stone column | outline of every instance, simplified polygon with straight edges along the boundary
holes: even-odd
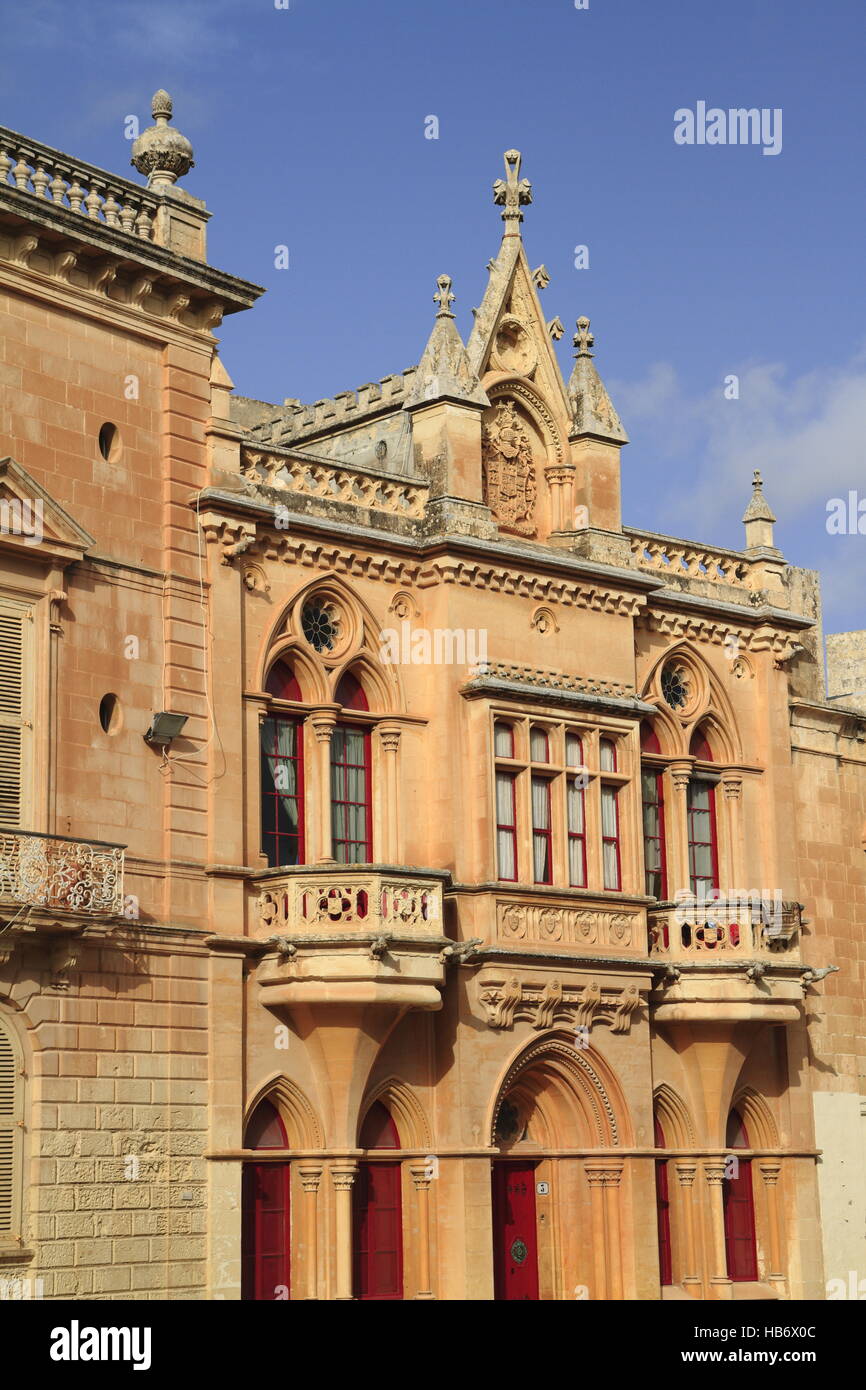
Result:
[[[620,1228],[620,1187],[623,1168],[620,1164],[606,1169],[604,1184],[607,1270],[608,1268],[608,1295],[611,1300],[620,1301],[624,1298],[623,1287],[622,1251]]]
[[[725,1179],[726,1163],[723,1159],[704,1161],[704,1172],[708,1190],[709,1210],[708,1214],[709,1232],[708,1248],[710,1269],[708,1282],[717,1299],[730,1298],[732,1281],[728,1277],[724,1226],[723,1183]]]
[[[310,719],[316,737],[318,750],[319,844],[319,852],[315,862],[324,863],[334,863],[332,844],[331,801],[330,781],[331,777],[331,738],[336,722],[335,712],[330,711],[311,714]]]
[[[573,490],[574,468],[559,465],[545,468],[545,478],[548,484],[551,503],[551,531],[556,532],[574,530],[573,503]]]
[[[358,1163],[350,1160],[332,1164],[331,1174],[335,1189],[336,1301],[346,1301],[353,1299],[352,1279],[353,1257],[352,1202],[352,1189],[358,1170]]]
[[[741,884],[742,874],[741,820],[740,812],[743,777],[739,772],[727,771],[721,774],[721,788],[724,798],[725,857],[724,861],[727,880],[727,891],[729,895]]]
[[[668,862],[668,897],[673,900],[677,893],[688,893],[691,889],[689,869],[687,816],[687,792],[691,775],[693,760],[680,759],[669,764],[665,777],[666,831]],[[676,953],[680,954],[682,949],[678,923],[672,918],[669,925],[672,937],[676,935]]]
[[[304,1208],[303,1227],[306,1243],[307,1289],[307,1300],[316,1300],[318,1296],[318,1210],[317,1195],[323,1168],[322,1163],[310,1163],[302,1162],[297,1166],[304,1193]]]
[[[757,1164],[764,1183],[767,1209],[770,1264],[770,1273],[766,1276],[770,1282],[784,1286],[786,1281],[782,1268],[779,1209],[777,1186],[781,1168],[780,1162],[773,1160],[762,1160]]]
[[[607,1296],[605,1234],[605,1206],[604,1187],[607,1174],[604,1168],[587,1166],[584,1171],[590,1187],[592,1244],[594,1263],[594,1286],[591,1292],[593,1301],[604,1301]]]
[[[417,1193],[419,1243],[418,1264],[418,1291],[414,1297],[421,1300],[429,1300],[435,1297],[431,1288],[430,1237],[429,1216],[429,1191],[431,1179],[429,1168],[426,1163],[421,1165],[412,1165],[409,1170]]]
[[[398,725],[387,723],[379,726],[378,731],[383,749],[385,802],[382,824],[384,841],[377,857],[380,862],[395,864],[401,862],[401,847],[398,842],[398,752],[402,730]]]
[[[700,1285],[701,1279],[698,1269],[695,1236],[695,1217],[693,1201],[693,1186],[697,1168],[697,1162],[679,1160],[674,1163],[680,1189],[680,1204],[683,1217],[684,1235],[684,1265],[687,1272],[682,1275],[680,1282],[684,1285]]]

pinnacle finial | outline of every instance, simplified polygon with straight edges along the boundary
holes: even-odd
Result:
[[[505,235],[520,235],[519,227],[523,219],[521,207],[532,202],[531,183],[525,178],[519,179],[522,157],[519,151],[512,149],[505,152],[504,157],[506,172],[506,179],[497,179],[493,186],[495,204],[503,207],[502,218],[505,224]]]
[[[761,491],[763,486],[762,477],[760,470],[756,469],[753,472],[753,489],[757,491]]]
[[[450,305],[454,302],[456,297],[451,291],[452,277],[442,274],[437,279],[438,291],[434,294],[433,299],[440,306],[436,317],[454,317],[450,310]]]
[[[148,186],[160,190],[172,184],[194,167],[193,150],[189,141],[177,130],[169,125],[174,110],[171,96],[162,88],[154,93],[151,103],[151,111],[155,124],[141,133],[132,146],[130,163],[148,178]]]
[[[594,336],[590,331],[590,319],[581,315],[576,322],[577,331],[573,338],[573,345],[579,350],[575,353],[575,357],[593,357],[591,350],[594,344]]]

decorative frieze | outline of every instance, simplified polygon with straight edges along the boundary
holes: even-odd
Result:
[[[496,906],[497,937],[500,941],[551,944],[628,949],[638,945],[642,917],[636,912],[562,906],[499,900]]]
[[[629,1033],[632,1017],[642,1003],[637,985],[629,985],[620,989],[604,987],[594,981],[587,984],[564,982],[557,977],[543,981],[513,973],[500,979],[482,978],[478,985],[478,1000],[485,1012],[488,1026],[500,1030],[509,1030],[517,1021],[528,1021],[534,1029],[540,1031],[563,1025],[589,1033],[594,1024],[607,1024],[614,1033]]]

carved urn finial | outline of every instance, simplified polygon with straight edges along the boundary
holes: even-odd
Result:
[[[493,186],[495,204],[503,207],[502,218],[505,224],[505,235],[520,235],[520,224],[523,220],[522,207],[532,202],[531,183],[525,178],[519,179],[522,158],[519,151],[513,149],[505,152],[504,157],[506,172],[506,179],[497,179]]]
[[[452,280],[450,276],[440,275],[437,280],[438,290],[434,295],[433,300],[440,305],[436,318],[446,317],[453,318],[454,316],[450,310],[450,305],[454,302],[456,297],[451,291]]]
[[[594,336],[590,331],[590,320],[582,315],[576,320],[577,331],[574,336],[573,343],[577,351],[574,357],[593,357],[594,355],[591,350],[594,344]]]
[[[172,184],[194,167],[193,150],[191,143],[178,131],[169,126],[173,111],[172,100],[167,92],[161,89],[152,96],[151,111],[155,124],[144,131],[133,144],[131,162],[148,180],[148,186],[154,188]]]

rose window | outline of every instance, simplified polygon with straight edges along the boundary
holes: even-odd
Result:
[[[682,666],[666,666],[662,673],[661,680],[661,688],[663,697],[670,707],[674,709],[680,709],[686,706],[690,695],[690,687],[688,673]]]
[[[301,625],[305,638],[317,652],[332,651],[339,639],[341,624],[339,611],[335,603],[325,600],[313,599],[304,606],[301,616]]]

